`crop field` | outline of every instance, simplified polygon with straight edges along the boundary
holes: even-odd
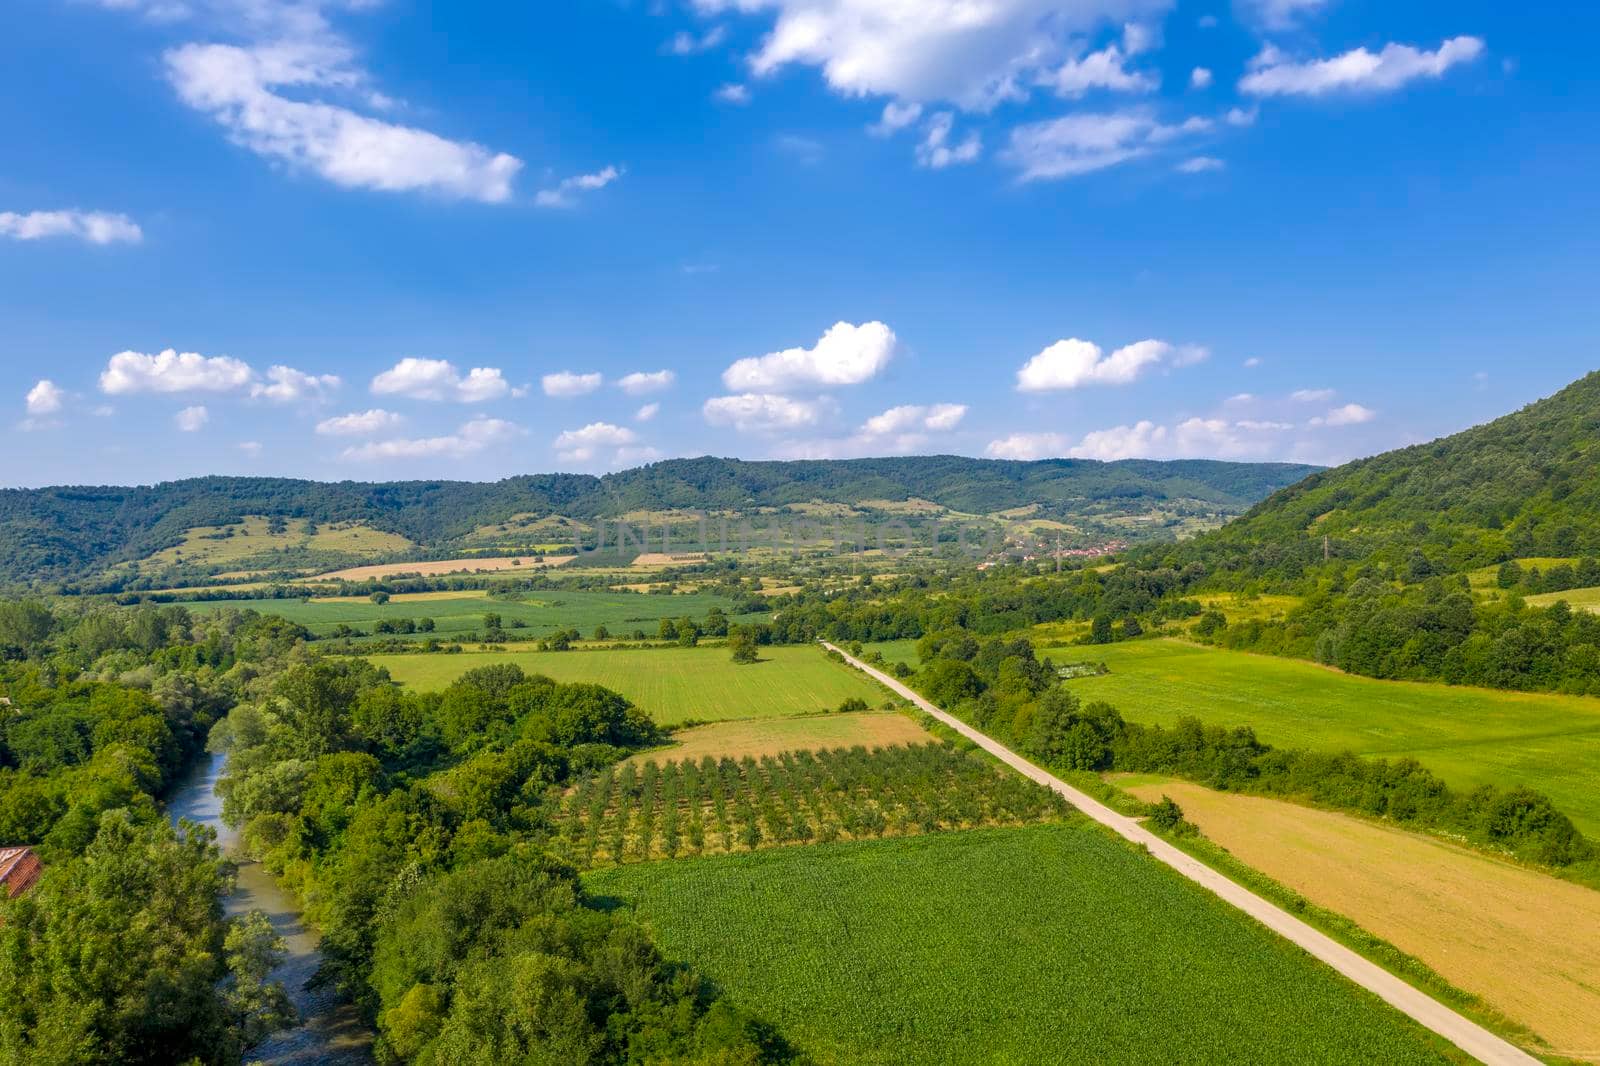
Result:
[[[721,722],[679,730],[672,735],[673,747],[632,756],[630,761],[641,762],[650,759],[700,760],[704,756],[741,758],[747,755],[758,758],[781,753],[861,746],[870,749],[899,744],[922,744],[932,739],[928,732],[910,716],[895,712],[873,711],[785,718],[766,718]]]
[[[486,613],[499,614],[506,629],[528,629],[527,636],[540,636],[573,627],[586,637],[602,624],[621,637],[639,629],[655,638],[661,618],[703,618],[714,607],[729,611],[733,602],[715,594],[645,595],[607,591],[565,590],[542,592],[523,600],[488,599],[470,592],[429,599],[395,597],[381,606],[366,598],[198,601],[182,604],[197,613],[227,607],[244,608],[277,615],[306,626],[318,637],[334,636],[342,625],[365,635],[373,635],[379,622],[431,618],[435,624],[434,631],[403,634],[404,638],[452,640],[483,630]]]
[[[1215,791],[1186,782],[1142,777],[1116,783],[1139,798],[1153,802],[1168,794],[1183,808],[1186,817],[1241,861],[1300,893],[1313,903],[1344,916],[1430,966],[1437,973],[1543,1037],[1558,1054],[1576,1058],[1600,1048],[1600,989],[1594,982],[1595,959],[1600,958],[1600,893],[1428,836],[1334,812],[1318,810],[1278,800]]]
[[[1344,674],[1312,663],[1198,646],[1170,640],[1148,640],[1085,648],[1083,657],[1108,662],[1110,674],[1069,681],[1070,689],[1086,700],[1106,700],[1133,722],[1169,725],[1186,714],[1215,725],[1251,727],[1268,744],[1389,757],[1411,756],[1456,787],[1524,785],[1544,792],[1588,835],[1600,833],[1600,699],[1372,679]]]
[[[485,556],[440,560],[390,563],[351,567],[316,575],[305,581],[356,581],[377,580],[398,575],[415,574],[426,576],[437,576],[460,573],[465,574],[488,573],[517,570],[533,571],[542,567],[556,567],[572,563],[578,556],[568,554],[539,556]]]
[[[1147,857],[1077,820],[1031,827],[966,831],[611,867],[585,875],[590,892],[634,906],[668,956],[695,965],[741,1006],[771,1020],[799,1049],[821,1064],[984,1063],[1436,1063],[1445,1061],[1421,1030],[1290,945]]]
[[[695,648],[676,647],[556,652],[516,651],[472,652],[455,655],[371,655],[369,660],[388,669],[393,679],[412,688],[441,690],[469,669],[504,662],[515,663],[528,673],[543,674],[561,682],[590,682],[614,689],[645,710],[661,725],[806,715],[834,709],[852,697],[879,706],[888,694],[859,672],[828,659],[819,648],[808,646],[762,647],[760,663],[734,664],[726,647]],[[644,602],[666,597],[634,597]]]
[[[1021,825],[1060,818],[1068,808],[1053,792],[950,745],[931,742],[871,750],[861,747],[787,753],[777,756],[629,761],[589,777],[553,801],[558,840],[572,862],[584,867],[753,850],[766,847],[913,835],[993,825]]]

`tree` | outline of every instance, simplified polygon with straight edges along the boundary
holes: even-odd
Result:
[[[1169,833],[1178,832],[1183,827],[1187,825],[1182,808],[1167,795],[1163,795],[1160,801],[1152,807],[1148,816],[1149,823],[1158,831]]]
[[[1104,614],[1098,614],[1092,619],[1089,644],[1110,644],[1114,638],[1111,618]]]
[[[1515,560],[1508,560],[1499,567],[1497,574],[1497,586],[1504,590],[1510,590],[1521,584],[1524,576],[1523,567]]]
[[[739,664],[752,664],[759,661],[759,653],[757,641],[747,629],[739,628],[730,633],[728,643],[731,653],[732,662]]]
[[[370,600],[373,604],[381,606],[389,603],[391,598],[389,593],[381,590],[372,592],[369,597]]]
[[[609,629],[604,625],[598,625],[593,633],[593,640],[598,641],[604,641],[609,640],[611,635]]]

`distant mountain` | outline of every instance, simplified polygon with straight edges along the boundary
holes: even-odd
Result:
[[[494,483],[454,482],[326,483],[285,479],[209,477],[142,487],[67,487],[0,491],[0,582],[40,582],[78,578],[182,544],[187,530],[236,524],[249,516],[306,519],[316,523],[357,523],[402,536],[427,550],[437,550],[514,519],[558,515],[582,521],[667,509],[744,512],[817,502],[857,507],[923,501],[954,512],[977,516],[1031,507],[1033,518],[1066,522],[1087,533],[1123,530],[1118,522],[1152,514],[1163,520],[1128,525],[1138,535],[1173,536],[1190,518],[1213,524],[1318,469],[1295,464],[1058,460],[1023,462],[934,456],[830,461],[754,462],[709,457],[666,461],[601,477],[565,474],[521,476]]]
[[[1458,572],[1514,558],[1579,556],[1600,553],[1600,374],[1598,370],[1549,397],[1494,421],[1445,438],[1322,471],[1277,492],[1222,529],[1165,552],[1171,562],[1204,561],[1221,568],[1290,577],[1321,561],[1325,547],[1336,556],[1402,564],[1420,550],[1436,569]]]

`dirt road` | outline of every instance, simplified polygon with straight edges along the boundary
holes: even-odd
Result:
[[[1408,984],[1265,899],[1240,886],[1142,827],[1138,822],[1115,811],[1035,765],[984,734],[937,707],[894,678],[871,667],[825,641],[823,646],[844,656],[846,661],[1027,777],[1057,792],[1080,811],[1132,842],[1145,846],[1152,856],[1271,929],[1481,1062],[1495,1066],[1536,1066],[1538,1060]]]

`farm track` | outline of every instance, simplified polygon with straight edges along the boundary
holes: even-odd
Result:
[[[1153,857],[1263,924],[1407,1016],[1481,1062],[1495,1066],[1532,1066],[1540,1061],[1468,1019],[1263,898],[1243,888],[1144,828],[1136,820],[1122,815],[1042,769],[961,720],[939,708],[897,680],[855,658],[826,641],[822,646],[840,654],[846,661],[1025,776],[1054,790],[1086,815],[1131,842],[1144,846]]]

